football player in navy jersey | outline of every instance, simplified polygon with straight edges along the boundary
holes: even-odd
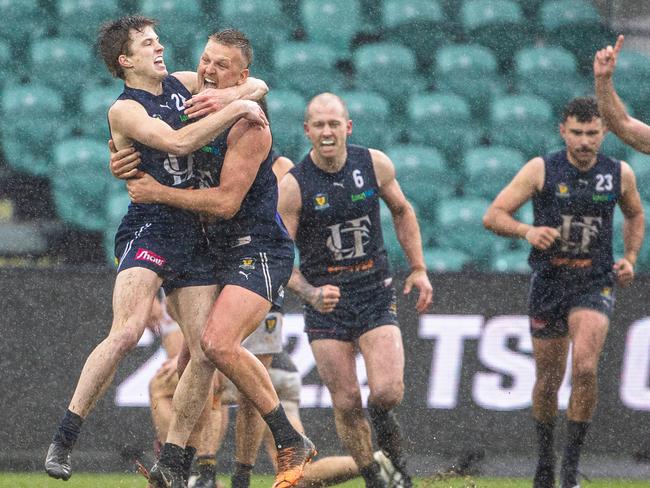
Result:
[[[383,240],[379,214],[379,198],[387,204],[392,214],[397,235],[411,267],[404,289],[405,295],[415,286],[420,292],[416,306],[417,312],[424,313],[432,301],[432,290],[424,263],[419,225],[414,211],[400,189],[391,160],[383,152],[346,143],[353,127],[344,102],[335,94],[323,93],[310,100],[305,113],[304,130],[312,145],[310,153],[281,180],[278,209],[300,252],[300,269],[294,269],[289,285],[305,302],[305,326],[322,380],[331,393],[339,437],[359,467],[367,487],[381,487],[387,485],[374,458],[369,424],[363,411],[360,389],[356,373],[356,350],[360,350],[366,365],[369,386],[368,411],[379,445],[400,473],[405,486],[411,485],[402,444],[401,430],[392,409],[403,399],[404,350],[396,312],[396,297]]]
[[[644,214],[633,171],[627,163],[613,159],[598,152],[606,131],[594,98],[577,98],[566,105],[559,131],[566,144],[566,149],[530,160],[496,198],[484,216],[485,227],[500,235],[525,239],[532,245],[529,262],[533,270],[528,305],[536,371],[532,410],[536,427],[539,459],[534,478],[534,488],[551,488],[555,486],[554,428],[558,409],[558,391],[565,373],[569,346],[572,346],[571,371],[572,388],[567,415],[567,437],[560,473],[561,488],[578,487],[578,464],[582,445],[595,409],[597,397],[597,365],[606,337],[615,299],[615,283],[625,287],[634,279],[634,267],[644,234]],[[612,248],[613,216],[617,203],[623,212],[624,255],[614,263]],[[512,216],[528,199],[533,201],[534,223],[530,225],[518,221]]]
[[[116,254],[119,258],[113,298],[113,322],[107,337],[95,348],[86,361],[72,399],[49,447],[45,463],[46,472],[52,477],[67,480],[71,475],[70,453],[80,432],[83,421],[109,386],[119,362],[137,343],[144,330],[155,295],[162,284],[169,294],[169,300],[186,334],[199,334],[208,316],[216,290],[215,281],[201,255],[204,244],[201,224],[194,215],[162,205],[131,205],[119,228],[116,238]],[[98,41],[102,56],[111,73],[125,81],[124,91],[109,110],[108,117],[113,140],[118,149],[134,144],[143,158],[140,169],[165,185],[182,188],[195,186],[192,152],[200,148],[240,119],[260,127],[267,126],[266,118],[258,105],[252,101],[236,100],[217,113],[211,114],[192,124],[185,123],[184,104],[198,87],[196,75],[180,74],[176,77],[168,75],[163,56],[164,49],[154,29],[157,21],[141,16],[128,16],[103,25]]]
[[[604,49],[599,50],[596,54],[594,62],[595,89],[600,111],[607,128],[625,142],[638,151],[650,154],[650,126],[643,122],[629,115],[624,104],[616,92],[613,81],[613,77],[618,56],[624,44],[624,36],[620,34],[614,46],[608,46]]]

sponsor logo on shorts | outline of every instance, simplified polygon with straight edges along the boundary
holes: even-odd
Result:
[[[162,257],[146,249],[139,248],[134,259],[139,260],[147,261],[157,265],[158,266],[162,266],[165,264],[166,260]]]
[[[240,269],[250,270],[254,270],[255,268],[255,258],[251,257],[245,257],[244,259],[243,257],[239,266]]]
[[[267,333],[273,333],[276,327],[278,322],[277,317],[267,317],[265,320],[265,329]]]
[[[314,206],[315,210],[322,210],[326,209],[330,207],[327,194],[321,193],[318,194],[314,196]]]
[[[556,196],[560,197],[565,198],[570,196],[569,189],[568,185],[564,183],[558,183],[557,186],[556,192]]]
[[[540,330],[545,329],[548,325],[548,321],[544,320],[546,319],[532,317],[530,320],[532,329],[535,330]]]
[[[285,295],[285,291],[283,285],[280,285],[279,290],[278,288],[277,294],[279,298],[284,298]]]

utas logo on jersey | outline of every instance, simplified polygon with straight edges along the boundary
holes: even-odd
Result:
[[[360,218],[347,221],[343,224],[337,224],[328,227],[331,233],[327,240],[326,244],[329,250],[332,251],[335,260],[339,260],[362,257],[366,255],[365,246],[369,241],[370,237],[370,231],[371,221],[367,215]]]
[[[162,266],[165,264],[166,260],[162,257],[148,250],[141,248],[139,248],[134,259],[139,260],[147,261],[157,265],[158,266]]]
[[[314,200],[314,206],[315,210],[323,210],[329,208],[329,203],[327,194],[320,193],[320,194],[315,195]]]
[[[273,316],[265,318],[265,328],[266,332],[271,333],[273,333],[276,328],[278,322],[277,317]]]
[[[568,185],[564,183],[558,183],[557,186],[556,196],[562,197],[565,198],[570,196]]]
[[[246,258],[242,258],[239,268],[247,270],[254,270],[255,268],[255,259],[251,257],[244,257]]]

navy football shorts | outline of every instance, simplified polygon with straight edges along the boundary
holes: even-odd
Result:
[[[565,337],[568,333],[568,317],[571,310],[577,308],[584,308],[598,311],[611,318],[615,302],[614,276],[610,273],[569,280],[565,277],[544,275],[534,272],[531,279],[528,303],[528,312],[530,319],[530,327],[531,335],[536,338],[554,338]]]
[[[320,313],[308,304],[304,304],[305,331],[310,342],[320,339],[332,339],[344,341],[354,341],[366,332],[383,325],[398,325],[396,292],[392,284],[392,278],[385,281],[362,287],[346,287],[340,289],[341,297],[337,305],[331,313]]]

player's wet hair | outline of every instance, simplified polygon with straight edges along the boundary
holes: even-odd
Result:
[[[208,39],[214,42],[224,45],[239,48],[242,54],[245,64],[244,68],[248,68],[253,62],[253,50],[250,41],[244,33],[235,29],[228,28],[214,33],[209,36]]]
[[[131,15],[122,17],[114,21],[105,23],[101,26],[99,35],[97,39],[97,47],[102,58],[107,67],[113,76],[118,78],[125,79],[125,73],[118,61],[120,55],[131,55],[131,29],[141,33],[148,26],[156,26],[159,22],[155,19],[146,17],[139,15]]]
[[[601,118],[601,117],[596,100],[592,97],[579,97],[571,100],[565,107],[562,116],[562,122],[564,122],[570,117],[575,117],[578,122],[583,123],[589,122],[595,118]]]

